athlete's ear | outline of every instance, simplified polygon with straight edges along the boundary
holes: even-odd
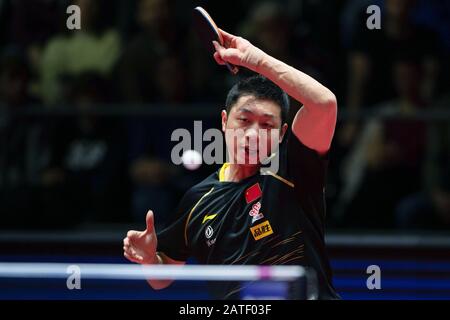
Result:
[[[281,128],[279,142],[280,143],[282,142],[286,132],[288,128],[288,124],[286,123],[284,123]]]
[[[226,128],[227,118],[227,114],[226,110],[222,110],[221,114],[222,126],[222,131],[225,132]]]

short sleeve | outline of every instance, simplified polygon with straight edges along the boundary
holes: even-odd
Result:
[[[301,193],[313,193],[322,195],[326,181],[326,177],[328,162],[328,153],[321,155],[316,151],[307,147],[289,130],[289,134],[286,147],[287,161],[287,174],[294,184],[297,191]]]
[[[286,173],[287,179],[291,181],[294,185],[294,191],[304,214],[323,236],[326,215],[325,194],[325,189],[328,161],[328,153],[321,155],[316,151],[305,146],[290,130],[287,139],[285,147],[285,157]]]
[[[158,246],[157,251],[163,253],[174,260],[185,261],[190,257],[190,250],[186,244],[185,237],[186,227],[191,209],[195,202],[195,193],[189,190],[182,198],[174,214],[170,218],[163,230],[157,234],[158,240]]]

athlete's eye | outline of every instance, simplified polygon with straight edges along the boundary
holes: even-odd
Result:
[[[239,121],[245,123],[249,122],[248,121],[248,119],[246,118],[238,118]]]

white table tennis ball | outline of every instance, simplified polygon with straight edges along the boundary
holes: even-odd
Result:
[[[182,162],[185,168],[189,170],[195,170],[199,168],[202,163],[202,158],[201,154],[197,151],[195,150],[188,150],[183,153],[182,158]]]

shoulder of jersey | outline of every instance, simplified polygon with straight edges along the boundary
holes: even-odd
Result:
[[[196,194],[203,194],[209,190],[214,186],[217,181],[218,180],[214,177],[218,174],[215,171],[214,173],[210,175],[206,178],[200,182],[191,187],[187,192],[193,195]]]

